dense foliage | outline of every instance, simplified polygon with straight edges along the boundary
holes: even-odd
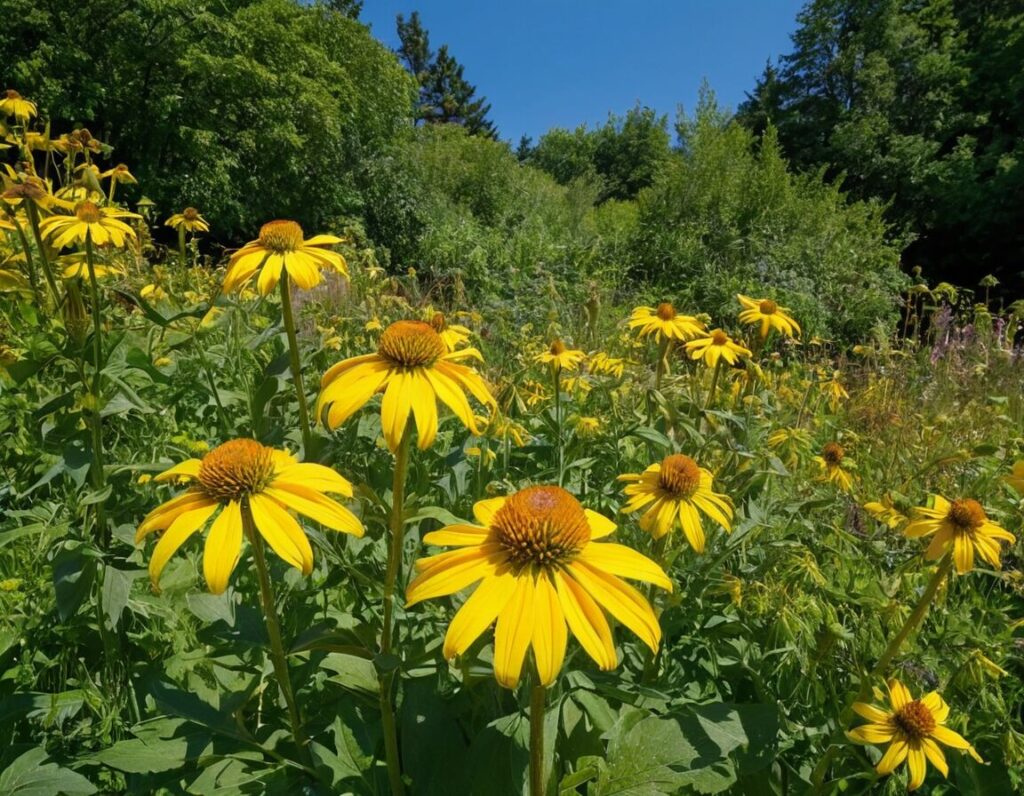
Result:
[[[922,264],[933,277],[972,285],[989,273],[1006,282],[1011,299],[1024,285],[1024,202],[1024,52],[1024,9],[1017,0],[985,2],[869,0],[811,0],[800,14],[791,53],[768,67],[739,116],[757,132],[775,124],[784,153],[801,169],[826,169],[831,176],[841,175],[854,195],[891,201],[890,218],[917,238],[906,254],[909,264]]]

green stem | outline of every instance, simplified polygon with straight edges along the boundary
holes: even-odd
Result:
[[[552,372],[554,395],[554,402],[556,433],[556,442],[558,457],[558,485],[562,487],[564,479],[564,457],[562,433],[561,395],[560,382],[560,369],[557,364],[552,363]]]
[[[33,201],[27,201],[27,212],[39,252],[44,274],[55,303],[59,306],[61,302],[60,293],[40,230],[38,210]]]
[[[110,186],[108,195],[107,200],[107,205],[113,205],[116,189],[117,182],[112,174],[110,181]]]
[[[893,637],[871,671],[863,678],[858,692],[852,702],[863,702],[869,695],[876,679],[883,674],[908,637],[922,622],[938,590],[949,574],[953,564],[952,553],[948,552],[943,558],[917,603],[898,633]],[[811,793],[816,795],[823,793],[824,780],[830,765],[840,748],[837,744],[841,739],[846,725],[852,720],[854,714],[851,702],[844,710],[840,718],[839,726],[830,740],[830,745],[811,774]]]
[[[301,764],[310,771],[313,767],[307,740],[290,680],[276,607],[273,587],[270,579],[261,535],[256,528],[248,498],[241,500],[241,511],[244,531],[252,549],[255,566],[260,589],[261,599],[270,645],[270,653],[275,675],[286,705],[294,741],[298,749]]]
[[[641,683],[648,683],[654,680],[660,668],[661,653],[664,645],[660,644],[656,653],[647,651],[647,657],[641,677]],[[652,557],[661,569],[665,571],[665,553],[669,535],[667,533],[654,541],[652,549]],[[647,599],[655,612],[656,616],[660,618],[663,608],[657,604],[657,587],[650,583],[647,592]]]
[[[92,460],[91,473],[94,488],[98,491],[105,487],[104,463],[102,433],[101,398],[101,385],[103,362],[102,325],[100,297],[95,270],[93,246],[91,232],[86,233],[86,251],[90,292],[91,310],[93,325],[93,363],[94,369],[91,387],[92,406],[90,415],[92,436]],[[97,528],[101,545],[105,550],[109,543],[105,514],[104,501],[100,500],[95,505]]]
[[[282,270],[281,278],[279,282],[281,295],[283,319],[289,346],[290,366],[298,402],[299,419],[302,435],[305,460],[310,460],[313,454],[312,435],[302,376],[300,356],[291,302],[290,281],[286,270]]]
[[[713,374],[711,383],[707,397],[704,409],[705,412],[709,410],[713,404],[722,367],[723,358],[719,358],[716,363]]]
[[[668,370],[668,358],[672,343],[671,339],[664,335],[659,342],[655,375],[655,390],[660,391],[663,379]]]
[[[25,255],[30,287],[32,292],[34,302],[39,309],[43,309],[38,289],[37,276],[33,256],[27,238],[24,233],[19,222],[14,218],[14,225]]]
[[[383,596],[383,622],[380,651],[382,658],[390,655],[393,643],[394,597],[397,583],[400,578],[404,544],[404,506],[412,427],[412,422],[406,424],[395,458],[393,478],[389,549]],[[392,669],[383,675],[380,686],[380,705],[389,780],[393,796],[402,796],[404,789],[402,778],[393,697],[396,669]]]
[[[181,261],[183,265],[186,263],[186,231],[183,223],[178,228],[178,235],[179,253]],[[282,280],[286,278],[288,272],[284,271],[282,275]]]
[[[544,757],[544,728],[546,693],[546,686],[536,682],[531,689],[529,718],[530,722],[530,767],[529,771],[530,783],[530,796],[544,796],[545,790]]]

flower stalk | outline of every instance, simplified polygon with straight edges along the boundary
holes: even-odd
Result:
[[[95,270],[92,236],[90,231],[86,236],[86,251],[90,293],[91,310],[93,325],[93,376],[91,384],[90,422],[92,445],[92,464],[90,470],[94,489],[98,492],[105,488],[104,456],[103,451],[101,401],[103,358],[102,323],[100,297]],[[97,531],[101,544],[105,549],[109,541],[103,500],[98,500],[95,507]]]
[[[556,432],[556,444],[558,455],[558,477],[557,482],[559,486],[563,486],[564,476],[564,458],[561,401],[560,369],[557,363],[552,362],[551,368],[554,396],[554,408]]]
[[[546,687],[537,681],[531,688],[529,717],[530,723],[530,764],[529,768],[530,796],[544,796],[545,790],[544,751],[544,727],[546,696]]]
[[[290,281],[287,270],[283,269],[279,283],[281,296],[283,320],[287,336],[289,348],[290,368],[297,397],[300,426],[303,442],[304,458],[309,461],[312,456],[313,441],[301,369],[301,362],[291,301]]]

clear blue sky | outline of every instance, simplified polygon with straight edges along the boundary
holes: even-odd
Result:
[[[434,49],[447,42],[451,53],[465,65],[465,75],[492,104],[491,116],[503,138],[516,144],[523,132],[536,140],[546,129],[604,122],[609,112],[623,113],[638,101],[674,118],[678,103],[692,110],[702,81],[706,77],[721,103],[734,109],[753,86],[767,59],[788,52],[797,14],[805,0],[563,0],[477,0],[366,0],[360,17],[387,46],[396,47],[395,14],[419,10]]]

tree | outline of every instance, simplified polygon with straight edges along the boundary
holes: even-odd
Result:
[[[813,0],[798,16],[799,27],[793,38],[793,51],[766,72],[739,111],[739,118],[756,133],[775,123],[785,152],[799,167],[844,177],[846,187],[859,197],[878,197],[891,202],[887,216],[917,237],[904,256],[909,265],[921,263],[934,278],[973,284],[981,273],[994,272],[1012,292],[1024,286],[1019,274],[1024,266],[1024,115],[1024,8],[1015,0],[974,3],[934,0],[905,3],[894,0]]]
[[[431,50],[428,32],[423,26],[418,12],[413,12],[407,21],[402,13],[397,16],[396,25],[400,43],[397,53],[419,85],[416,120],[428,124],[444,123],[462,125],[471,134],[497,139],[497,131],[492,121],[486,117],[491,107],[484,97],[476,98],[476,88],[465,79],[463,66],[450,53],[447,45],[442,45],[436,53]]]

